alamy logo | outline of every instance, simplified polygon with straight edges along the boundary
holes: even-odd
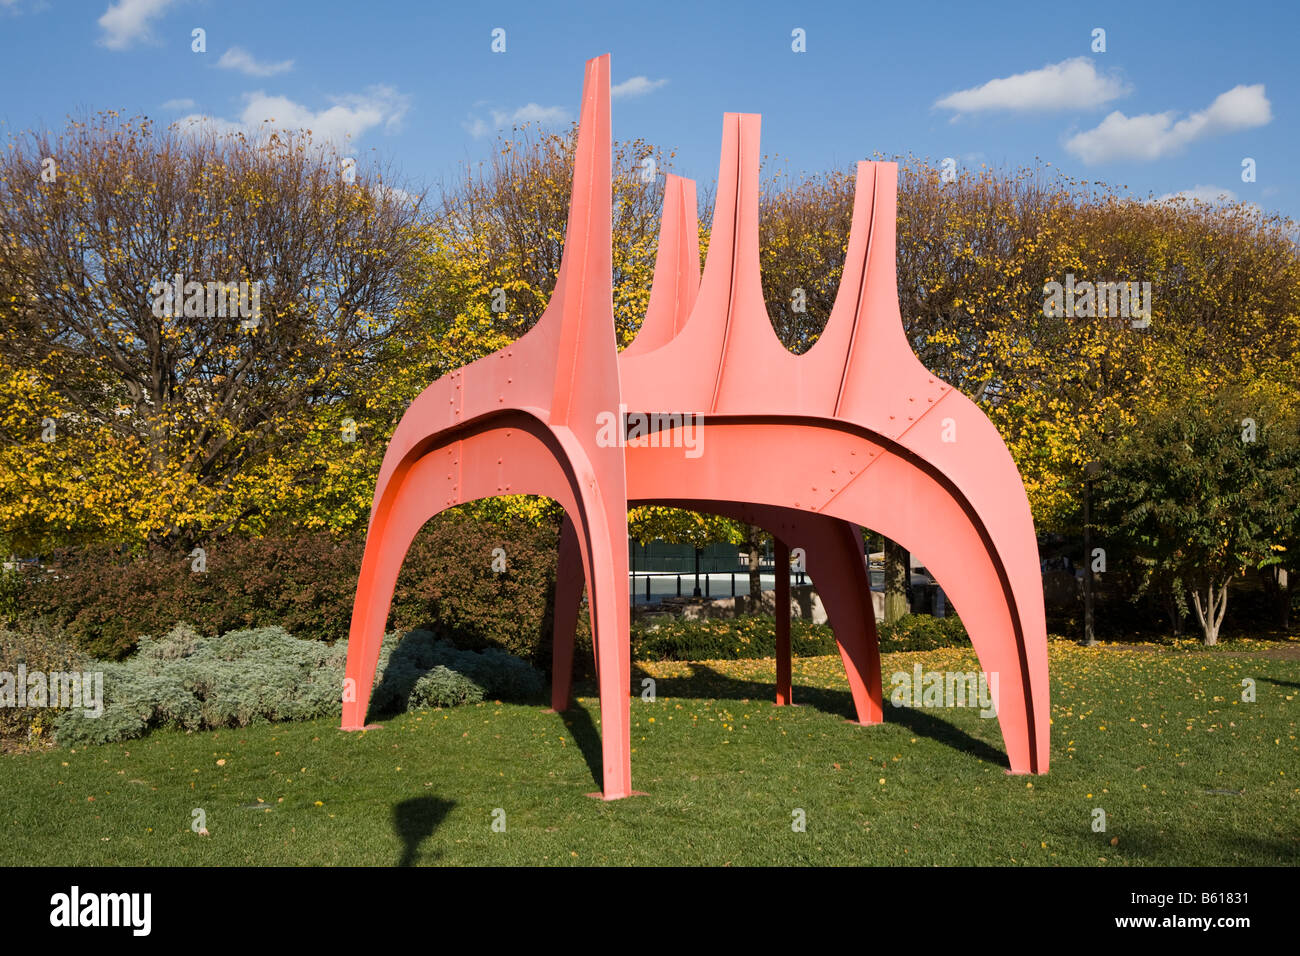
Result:
[[[148,936],[151,930],[151,893],[81,893],[78,886],[73,885],[69,893],[56,893],[51,898],[50,924],[55,927],[131,927],[135,936]]]
[[[1080,282],[1076,284],[1074,274],[1067,274],[1065,284],[1051,280],[1044,285],[1043,315],[1048,318],[1105,317],[1129,318],[1133,328],[1145,328],[1150,324],[1152,303],[1152,288],[1150,282]]]
[[[153,297],[152,314],[156,317],[237,317],[242,318],[241,327],[248,329],[256,328],[260,323],[261,281],[218,282],[185,281],[183,274],[177,273],[172,280],[160,280],[151,284],[150,293]]]
[[[690,412],[658,413],[639,412],[629,413],[626,404],[620,404],[617,413],[610,411],[599,412],[596,417],[597,434],[596,442],[599,447],[621,447],[684,448],[686,458],[699,458],[702,454],[703,432],[702,427],[703,415]]]
[[[980,716],[984,718],[997,717],[998,673],[956,672],[924,671],[918,662],[911,673],[900,671],[891,676],[891,703],[896,707],[936,708],[951,707],[980,707]]]
[[[87,718],[100,718],[103,713],[103,672],[27,671],[25,664],[19,664],[16,672],[0,671],[0,707],[22,708],[26,707],[81,708]]]

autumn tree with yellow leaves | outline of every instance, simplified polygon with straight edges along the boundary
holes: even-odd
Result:
[[[540,317],[555,284],[567,221],[575,136],[519,128],[423,203],[398,190],[378,165],[351,167],[306,135],[226,136],[104,116],[60,133],[20,136],[0,161],[0,517],[13,548],[92,539],[182,546],[223,533],[256,534],[273,525],[354,532],[364,528],[382,451],[406,404],[435,378],[517,339]],[[1300,267],[1294,223],[1245,204],[1141,201],[1040,166],[1018,170],[967,169],[952,179],[924,159],[900,160],[897,248],[900,307],[909,340],[924,364],[979,402],[1001,431],[1023,475],[1039,530],[1075,532],[1084,464],[1117,456],[1159,410],[1231,385],[1243,401],[1273,408],[1300,405]],[[838,290],[854,200],[851,170],[795,177],[766,169],[759,218],[764,295],[776,335],[791,351],[804,352],[821,334]],[[640,140],[614,146],[614,319],[621,346],[633,338],[648,302],[668,154]],[[1080,282],[1149,283],[1152,309],[1143,323],[1109,313],[1059,314],[1045,307],[1047,286],[1071,277]],[[260,282],[260,320],[156,307],[155,285],[180,273],[186,281]],[[668,508],[633,512],[635,537],[762,544],[752,528]],[[486,520],[558,521],[553,502],[519,497],[464,507]],[[702,252],[708,248],[707,186],[700,230]]]
[[[252,530],[329,481],[331,467],[363,449],[345,429],[386,401],[380,386],[400,356],[409,318],[404,270],[421,240],[416,202],[385,182],[381,170],[352,166],[305,134],[219,134],[201,128],[156,130],[150,122],[103,114],[88,122],[72,122],[62,133],[19,136],[0,159],[0,287],[5,291],[0,339],[0,522],[18,546],[89,537],[186,546],[207,535]],[[244,282],[238,309],[221,296]]]

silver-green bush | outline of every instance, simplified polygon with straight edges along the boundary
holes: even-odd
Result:
[[[55,738],[62,744],[102,743],[138,737],[156,727],[200,730],[270,721],[300,720],[339,715],[347,644],[340,642],[331,647],[318,641],[294,638],[279,626],[237,631],[205,638],[187,624],[179,624],[161,638],[141,637],[136,654],[124,662],[94,662],[93,667],[104,672],[104,713],[98,718],[85,717],[80,711],[64,711],[54,721]],[[487,697],[520,699],[540,693],[543,678],[529,663],[495,648],[481,653],[461,650],[425,631],[389,633],[382,644],[370,709],[379,713],[474,703]]]

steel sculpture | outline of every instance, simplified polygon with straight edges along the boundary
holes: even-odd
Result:
[[[354,609],[346,675],[354,692],[344,703],[342,729],[361,729],[398,570],[415,534],[430,517],[457,504],[500,494],[541,494],[558,501],[567,515],[559,544],[552,696],[557,711],[569,706],[574,634],[584,582],[589,598],[599,692],[605,800],[631,795],[626,508],[653,502],[721,514],[763,526],[776,537],[779,555],[801,546],[839,645],[859,723],[870,726],[884,719],[878,642],[859,525],[871,526],[915,553],[935,575],[965,624],[995,697],[1011,773],[1045,773],[1049,762],[1049,693],[1044,612],[1035,534],[1024,485],[1000,435],[974,403],[929,372],[914,355],[902,328],[895,273],[896,164],[860,162],[850,237],[840,288],[824,332],[807,354],[793,355],[775,338],[760,283],[758,229],[759,115],[725,115],[717,201],[704,273],[700,278],[694,183],[668,175],[654,279],[646,317],[636,339],[619,355],[614,337],[611,273],[611,159],[608,55],[587,62],[566,241],[555,290],[538,324],[513,344],[434,382],[411,404],[394,433],[380,470]],[[626,412],[660,417],[654,438],[603,441],[596,423]],[[791,703],[788,603],[778,574],[777,703]],[[701,428],[701,455],[684,455],[678,429]]]

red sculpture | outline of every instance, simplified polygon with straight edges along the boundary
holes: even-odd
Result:
[[[786,351],[772,331],[760,285],[758,230],[759,116],[726,114],[716,208],[703,279],[699,275],[694,183],[669,175],[650,304],[637,339],[618,355],[612,315],[609,57],[587,63],[564,256],[553,296],[538,324],[512,345],[432,383],[411,405],[393,435],[379,475],[351,627],[347,675],[355,694],[344,702],[342,729],[361,729],[396,577],[415,533],[431,516],[457,504],[499,494],[541,494],[557,500],[567,514],[559,548],[552,692],[555,710],[569,705],[574,633],[584,580],[588,589],[599,688],[605,800],[630,796],[627,505],[666,504],[725,515],[765,527],[777,539],[777,557],[802,547],[841,651],[860,724],[879,724],[884,714],[879,650],[859,525],[868,525],[907,547],[934,573],[963,620],[992,687],[1012,773],[1042,773],[1049,767],[1049,694],[1044,612],[1035,534],[1023,482],[997,431],[972,401],[925,370],[906,341],[898,305],[895,266],[896,165],[860,162],[847,260],[833,312],[819,341],[803,356]],[[788,580],[777,574],[777,703],[791,703]],[[598,423],[664,414],[653,437],[610,441]],[[681,431],[699,429],[695,455]]]

